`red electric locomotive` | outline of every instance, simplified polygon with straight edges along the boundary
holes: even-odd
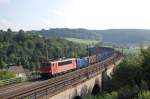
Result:
[[[60,60],[54,61],[49,61],[41,64],[40,69],[39,70],[42,77],[51,77],[57,74],[66,72],[70,70],[76,69],[76,59],[75,58],[71,58],[69,59]]]

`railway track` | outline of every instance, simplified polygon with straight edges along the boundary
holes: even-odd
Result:
[[[112,64],[121,58],[121,54],[119,52],[115,52],[111,57],[101,62],[95,63],[96,64],[91,64],[91,66],[68,73],[61,76],[56,77],[51,79],[39,82],[35,82],[31,84],[32,83],[28,84],[21,85],[20,83],[20,86],[16,86],[18,88],[12,87],[10,88],[0,89],[0,99],[35,99],[40,98],[46,96],[52,96],[66,89],[77,85],[87,80],[88,80],[94,76],[97,75],[105,69],[108,65]],[[5,90],[5,92],[1,92],[3,91],[2,90]],[[14,90],[13,90],[14,88],[16,89]],[[10,90],[11,88],[11,92]]]
[[[21,86],[26,85],[31,83],[29,82],[25,82],[21,83],[12,85],[5,86],[0,88],[0,94],[3,94],[5,89],[6,92],[7,91],[9,91],[15,88],[19,88]]]

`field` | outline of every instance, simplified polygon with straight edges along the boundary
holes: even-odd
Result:
[[[130,54],[139,55],[140,54],[140,50],[142,49],[138,48],[122,48],[124,49],[120,48],[115,50],[120,50],[118,51],[123,52],[124,55],[132,55]]]
[[[95,40],[87,40],[83,39],[71,38],[64,38],[70,41],[76,42],[77,43],[81,43],[89,45],[90,44],[95,44],[99,42]]]
[[[126,53],[130,54],[131,53],[140,53],[140,48],[138,49],[123,49],[123,52]]]

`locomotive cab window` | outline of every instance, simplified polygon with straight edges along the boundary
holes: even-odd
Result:
[[[70,64],[72,63],[72,60],[68,60],[70,61],[59,62],[58,65],[59,66]]]

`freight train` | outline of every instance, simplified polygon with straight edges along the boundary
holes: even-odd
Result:
[[[114,49],[110,48],[100,47],[96,47],[98,48],[92,48],[88,51],[90,51],[90,56],[79,58],[73,58],[58,60],[51,61],[51,60],[47,62],[41,63],[40,70],[39,68],[40,73],[43,78],[48,78],[58,75],[56,74],[60,74],[68,72],[74,70],[83,68],[89,66],[91,64],[93,64],[97,62],[100,62],[108,58],[114,54]]]

